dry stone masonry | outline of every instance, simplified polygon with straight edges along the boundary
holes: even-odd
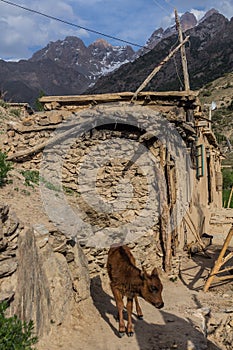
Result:
[[[192,194],[192,181],[186,178],[187,166],[191,168],[191,173],[195,178],[196,166],[196,146],[201,142],[207,146],[212,185],[210,196],[214,206],[220,204],[221,192],[214,191],[215,177],[219,168],[219,154],[214,136],[211,131],[206,129],[207,123],[194,118],[203,118],[196,95],[185,96],[176,92],[172,94],[157,95],[152,93],[142,93],[136,104],[115,101],[131,99],[129,92],[108,96],[110,103],[102,103],[102,95],[70,97],[61,97],[61,101],[44,102],[47,111],[35,114],[18,122],[8,123],[8,138],[4,146],[10,160],[14,160],[20,168],[40,171],[44,205],[50,218],[67,237],[80,243],[87,256],[91,273],[102,272],[105,265],[107,248],[114,243],[128,243],[132,245],[135,254],[146,266],[151,267],[155,263],[164,261],[165,269],[171,267],[171,254],[175,253],[180,244],[185,244],[180,237],[189,234],[197,236],[208,230],[208,218],[203,222],[208,202],[206,172],[204,177],[193,180],[198,191]],[[186,225],[181,224],[187,210],[193,215],[188,217]]]
[[[63,323],[69,313],[71,314],[74,303],[78,303],[86,299],[90,296],[90,282],[86,259],[80,247],[60,233],[56,231],[50,233],[41,225],[36,225],[34,228],[25,226],[10,209],[7,205],[0,204],[0,295],[1,301],[5,300],[10,303],[10,313],[18,315],[21,319],[26,321],[33,320],[36,332],[42,334],[49,332],[52,324],[57,325]]]

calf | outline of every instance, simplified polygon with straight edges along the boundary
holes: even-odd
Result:
[[[150,276],[145,270],[141,271],[135,264],[135,259],[127,246],[119,246],[117,247],[111,247],[108,253],[107,269],[110,280],[110,285],[117,305],[119,320],[119,335],[123,336],[126,331],[128,336],[132,336],[133,334],[132,318],[133,300],[134,298],[136,305],[137,317],[142,318],[142,312],[137,297],[138,296],[142,297],[148,302],[157,308],[162,308],[164,305],[161,294],[163,288],[156,268],[154,268]],[[126,329],[123,317],[123,311],[124,307],[123,300],[124,295],[127,297],[127,306],[128,320],[127,327]]]

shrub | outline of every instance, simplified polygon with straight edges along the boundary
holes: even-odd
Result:
[[[7,155],[4,153],[0,151],[0,187],[3,186],[3,185],[5,182],[6,181],[8,172],[12,169],[12,167],[11,163],[6,160],[7,159]]]
[[[21,113],[21,110],[18,108],[11,108],[9,111],[10,115],[17,117],[20,117]]]
[[[233,185],[233,173],[232,169],[225,168],[224,167],[222,171],[223,179],[223,189],[231,189],[231,188]]]
[[[38,100],[42,97],[45,96],[44,90],[43,92],[42,89],[39,93],[39,95],[35,102],[35,109],[38,111],[43,111],[44,109],[43,104]]]
[[[32,321],[27,322],[23,322],[15,315],[12,317],[5,317],[5,312],[8,306],[6,302],[0,303],[0,350],[32,350],[31,345],[35,344],[39,339],[33,335],[33,330],[34,326]]]
[[[35,170],[23,170],[22,169],[21,174],[24,176],[25,180],[24,184],[28,186],[34,187],[33,184],[39,184],[39,171]]]

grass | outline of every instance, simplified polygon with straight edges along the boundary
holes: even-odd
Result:
[[[1,152],[0,153],[0,187],[4,185],[5,184],[7,179],[8,173],[12,168],[12,163],[8,161],[7,160],[7,155],[5,153]]]
[[[225,207],[226,209],[228,202],[231,190],[229,189],[223,189],[223,207]],[[229,208],[233,208],[233,197],[232,195],[231,202]]]

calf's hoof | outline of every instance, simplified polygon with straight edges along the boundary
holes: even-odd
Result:
[[[127,335],[128,337],[132,337],[134,334],[134,332],[130,331],[132,332],[128,332]]]
[[[137,316],[138,320],[143,320],[143,315],[139,315]]]
[[[122,338],[125,334],[126,333],[121,331],[121,333],[119,330],[119,337]]]

